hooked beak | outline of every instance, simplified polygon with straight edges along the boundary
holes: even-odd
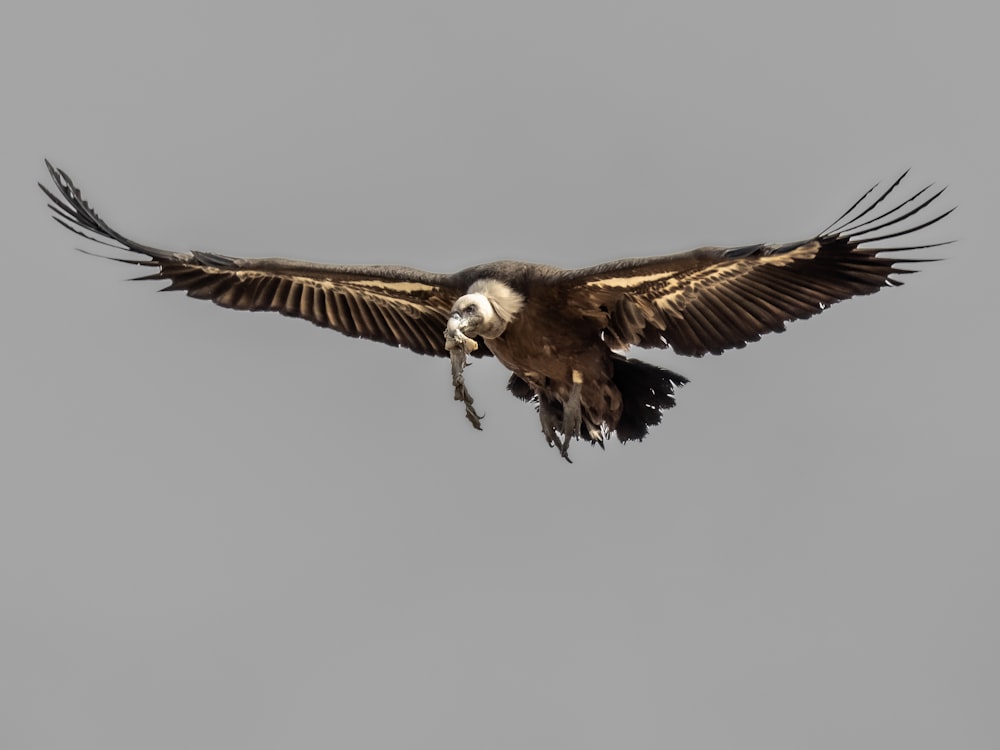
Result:
[[[461,351],[466,353],[478,349],[478,344],[475,340],[466,336],[464,332],[467,328],[470,322],[469,318],[465,318],[457,311],[450,316],[444,333],[446,349],[450,351]]]

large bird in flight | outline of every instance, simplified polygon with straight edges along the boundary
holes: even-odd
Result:
[[[894,275],[914,272],[889,253],[939,246],[943,243],[871,247],[871,243],[909,236],[945,218],[954,208],[940,213],[926,210],[944,192],[926,187],[900,200],[894,193],[906,173],[880,193],[873,187],[816,237],[785,244],[759,244],[730,248],[708,247],[669,256],[626,259],[575,270],[502,260],[444,275],[391,265],[328,265],[275,258],[247,259],[200,251],[173,252],[141,244],[115,231],[91,208],[65,172],[46,162],[56,191],[42,186],[57,222],[85,238],[135,255],[116,260],[154,269],[140,279],[166,280],[170,288],[233,309],[275,311],[347,334],[450,359],[455,398],[464,402],[467,417],[478,430],[481,423],[463,379],[466,356],[494,355],[512,374],[507,388],[520,399],[536,403],[543,435],[568,460],[569,440],[580,437],[598,445],[613,434],[621,441],[641,440],[675,402],[674,389],[687,381],[681,375],[622,354],[631,347],[671,348],[678,354],[696,356],[739,348],[769,332],[783,331],[786,322],[810,317],[833,303],[901,283]]]

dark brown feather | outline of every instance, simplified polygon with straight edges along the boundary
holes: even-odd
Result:
[[[277,259],[245,259],[198,251],[183,253],[161,250],[131,240],[110,227],[97,215],[65,173],[46,162],[58,194],[41,185],[54,213],[55,220],[80,236],[116,249],[137,254],[135,260],[120,258],[113,259],[158,267],[158,271],[140,278],[170,281],[166,289],[184,291],[191,297],[210,300],[223,307],[246,310],[269,310],[310,321],[351,336],[370,339],[437,356],[447,356],[442,335],[453,300],[464,292],[469,282],[455,275],[436,274],[399,266],[335,266]],[[490,353],[484,346],[475,353],[477,357]]]
[[[857,295],[871,294],[886,285],[900,285],[897,275],[915,272],[897,264],[925,262],[881,255],[948,244],[938,243],[900,247],[861,247],[862,243],[878,242],[914,233],[938,222],[955,209],[944,211],[909,227],[906,221],[919,216],[943,193],[940,189],[912,207],[928,190],[929,186],[875,216],[870,216],[900,184],[902,176],[869,203],[872,188],[822,234],[809,240],[781,245],[755,245],[732,248],[704,248],[672,256],[628,259],[563,273],[561,278],[574,305],[608,309],[605,335],[609,343],[646,347],[672,347],[677,353],[696,356],[741,347],[766,333],[784,330],[785,322],[810,317],[832,304]],[[878,233],[890,227],[902,227],[886,234]]]
[[[139,244],[114,230],[97,215],[66,175],[46,162],[57,192],[42,186],[58,223],[81,236],[130,254],[117,260],[155,269],[140,278],[167,281],[168,288],[233,309],[275,311],[344,333],[438,356],[447,356],[444,332],[453,304],[469,290],[491,289],[493,311],[514,310],[487,342],[480,338],[474,357],[493,353],[513,374],[508,387],[515,396],[538,404],[545,437],[552,443],[557,432],[599,443],[614,431],[621,441],[641,439],[675,402],[674,389],[687,381],[679,374],[617,354],[627,347],[672,348],[679,354],[699,356],[743,346],[769,332],[783,331],[788,321],[811,317],[833,303],[901,283],[897,277],[915,270],[898,264],[923,262],[891,254],[948,244],[910,244],[886,247],[872,244],[916,233],[952,213],[927,214],[942,192],[925,187],[896,204],[891,203],[903,176],[879,193],[874,186],[817,237],[789,244],[707,248],[665,257],[628,259],[577,270],[510,261],[487,263],[446,276],[398,266],[325,265],[275,258],[245,259],[198,251],[178,253]],[[463,381],[459,398],[478,421]],[[567,460],[566,439],[559,448]]]

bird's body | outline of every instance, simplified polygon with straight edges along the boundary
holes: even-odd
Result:
[[[865,203],[873,188],[821,234],[801,242],[728,248],[705,248],[670,256],[628,259],[577,270],[513,261],[491,262],[451,274],[436,274],[399,266],[334,266],[279,259],[244,259],[203,252],[173,253],[137,243],[110,228],[89,206],[65,173],[48,165],[59,195],[43,187],[59,222],[81,236],[138,254],[135,259],[116,259],[156,269],[144,278],[168,280],[170,287],[233,309],[274,311],[353,335],[403,347],[419,353],[451,357],[456,399],[464,401],[469,420],[480,426],[464,381],[465,356],[494,355],[512,374],[508,387],[516,397],[537,403],[544,436],[566,459],[570,438],[583,438],[599,444],[613,433],[623,442],[644,437],[674,403],[674,389],[686,381],[681,375],[623,355],[628,347],[672,348],[679,354],[699,356],[745,345],[767,332],[783,330],[787,321],[809,317],[838,301],[900,283],[892,275],[912,272],[884,254],[935,245],[866,248],[860,245],[911,234],[945,217],[950,211],[924,219],[921,212],[942,193],[923,190],[888,209],[882,204],[903,178]]]

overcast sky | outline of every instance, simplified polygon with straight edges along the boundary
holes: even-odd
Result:
[[[593,748],[994,748],[1000,745],[1000,626],[996,397],[998,118],[994,16],[982,3],[802,2],[288,2],[267,11],[236,2],[54,2],[19,4],[0,31],[4,105],[0,197],[5,208],[0,506],[0,744],[5,748]],[[690,377],[676,407],[642,444],[572,445],[572,467],[545,445],[534,410],[505,393],[506,374],[496,361],[477,361],[466,375],[486,429],[475,433],[452,398],[448,364],[274,315],[237,313],[126,280],[135,270],[74,252],[83,242],[51,222],[34,182],[45,178],[44,156],[67,170],[106,219],[136,240],[169,248],[343,263],[400,263],[445,272],[501,257],[572,266],[714,245],[803,239],[825,226],[871,185],[913,167],[910,185],[949,184],[944,202],[960,209],[925,238],[958,240],[902,287],[843,304],[740,351],[694,361],[659,350],[638,355]]]

